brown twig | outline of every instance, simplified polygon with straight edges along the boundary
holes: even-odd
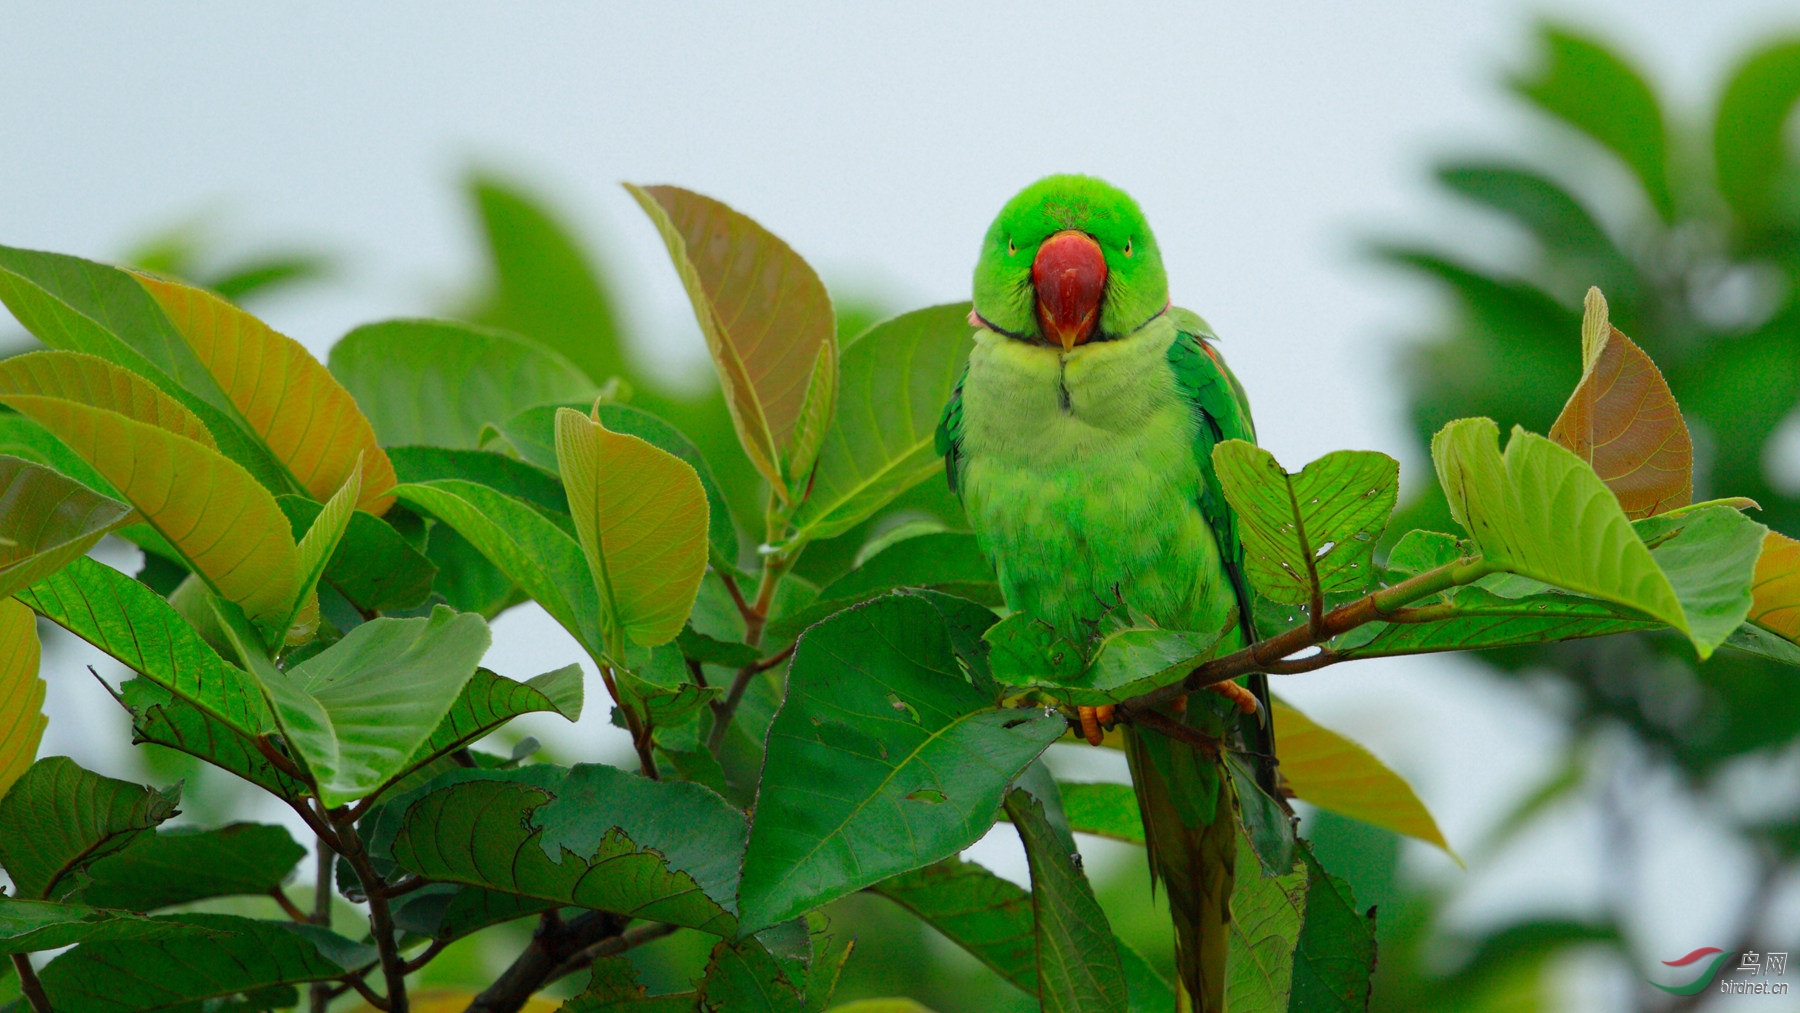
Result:
[[[1130,723],[1138,724],[1159,732],[1170,738],[1195,746],[1208,755],[1216,755],[1220,745],[1218,740],[1150,708],[1120,705],[1117,710]]]
[[[449,941],[441,940],[433,940],[420,955],[405,963],[404,970],[406,974],[412,974],[423,968],[449,945]]]
[[[723,569],[716,570],[740,614],[748,624],[751,614],[751,607],[731,573]]]
[[[11,955],[12,962],[20,982],[21,990],[34,1013],[53,1013],[53,1009],[27,954],[23,953],[16,953]]]

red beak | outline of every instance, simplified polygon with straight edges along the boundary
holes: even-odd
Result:
[[[1108,271],[1100,246],[1093,238],[1078,230],[1064,230],[1047,239],[1040,247],[1032,266],[1032,279],[1036,291],[1038,320],[1045,338],[1060,343],[1066,352],[1088,340],[1096,329],[1100,304],[1105,288]]]

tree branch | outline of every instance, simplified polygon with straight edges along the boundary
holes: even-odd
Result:
[[[408,1003],[405,982],[405,962],[399,953],[389,906],[386,886],[370,862],[353,826],[346,822],[338,826],[342,854],[356,872],[368,901],[371,932],[376,947],[387,988],[387,1009],[394,1013],[408,1013]],[[348,810],[336,810],[347,820]]]
[[[29,955],[25,953],[16,953],[11,955],[12,962],[19,979],[22,992],[34,1013],[53,1013],[53,1009],[30,961]]]
[[[618,916],[599,912],[587,912],[565,923],[551,911],[544,914],[530,944],[495,982],[477,996],[467,1008],[467,1013],[517,1013],[531,996],[548,982],[557,968],[588,947],[604,939],[620,935],[625,921]]]
[[[1210,685],[1257,671],[1281,674],[1310,671],[1345,659],[1334,651],[1322,650],[1316,655],[1290,660],[1291,656],[1365,624],[1380,621],[1419,621],[1413,613],[1426,610],[1402,610],[1406,605],[1453,587],[1468,584],[1496,571],[1496,567],[1478,558],[1465,558],[1425,572],[1329,611],[1321,618],[1309,617],[1309,622],[1194,668],[1185,679],[1123,703],[1133,711],[1143,711],[1168,703]]]
[[[589,966],[598,960],[617,955],[644,944],[670,935],[679,930],[680,926],[664,923],[652,923],[635,927],[618,935],[603,939],[581,950],[557,967],[546,980],[547,984]]]

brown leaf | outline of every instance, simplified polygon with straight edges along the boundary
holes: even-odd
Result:
[[[1638,519],[1689,504],[1692,496],[1692,443],[1674,396],[1653,361],[1623,333],[1610,325],[1605,300],[1597,288],[1590,288],[1586,298],[1582,333],[1583,375],[1548,435],[1589,463],[1615,494],[1628,517]]]
[[[1752,580],[1753,603],[1748,618],[1790,640],[1800,641],[1800,541],[1771,530],[1765,537]]]
[[[804,490],[805,480],[835,402],[837,353],[833,310],[825,288],[810,266],[782,240],[721,202],[674,186],[626,186],[658,228],[681,276],[714,359],[738,435],[748,455],[784,501],[791,502]]]

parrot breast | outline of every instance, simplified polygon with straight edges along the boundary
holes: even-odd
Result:
[[[1006,605],[1068,630],[1124,602],[1169,629],[1218,630],[1231,621],[1234,599],[1214,538],[1197,506],[1203,478],[1193,452],[1196,417],[1177,389],[1166,355],[1177,331],[1165,315],[1123,338],[1063,349],[1029,344],[984,330],[977,333],[962,391],[963,428],[959,485],[973,531],[997,570]]]

